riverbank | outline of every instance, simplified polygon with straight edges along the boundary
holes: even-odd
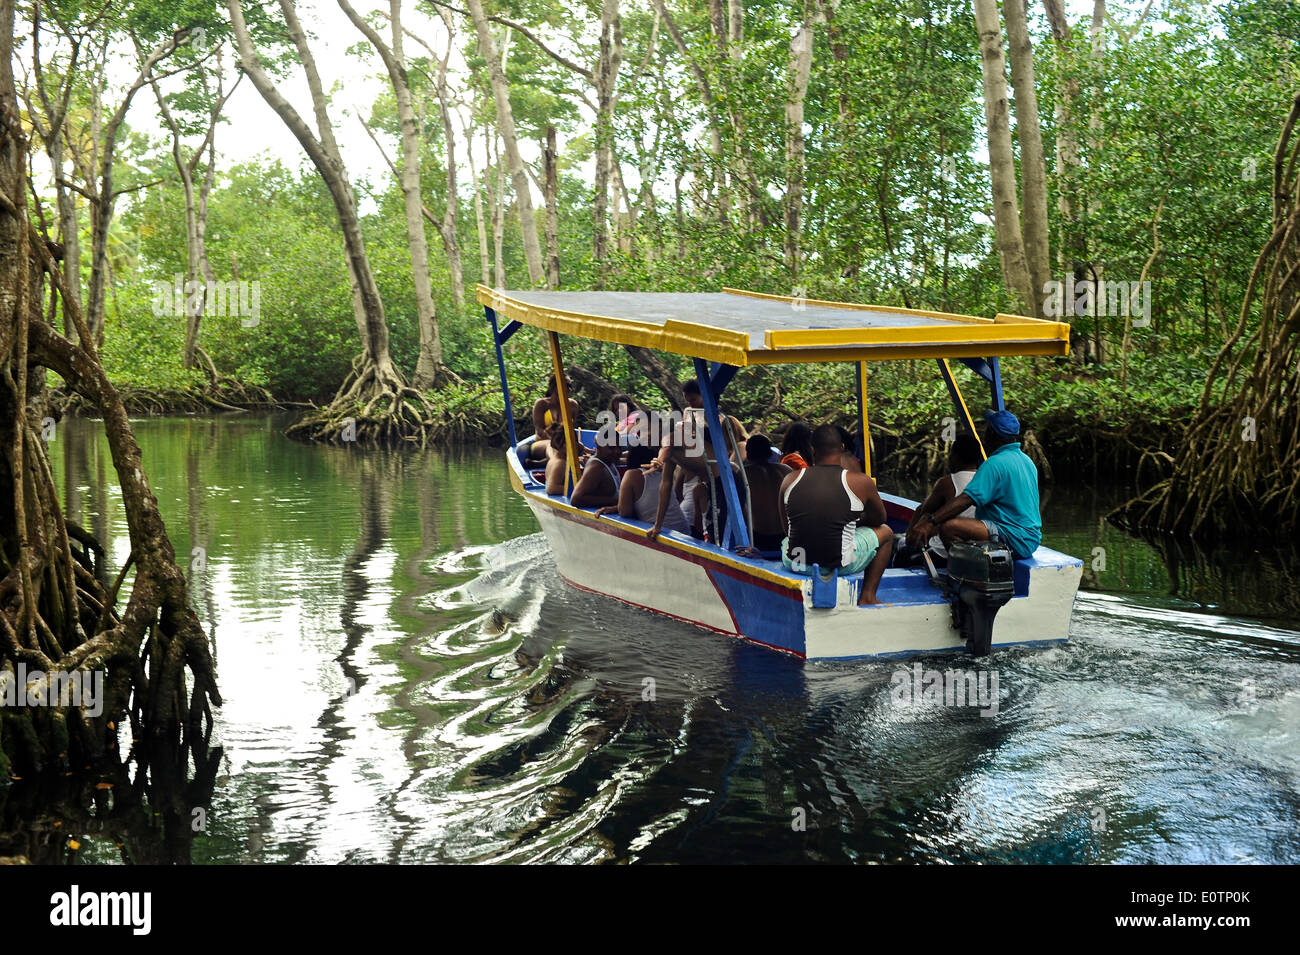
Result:
[[[1158,460],[1173,453],[1199,402],[1203,380],[1192,355],[1136,365],[1125,382],[1114,369],[1099,365],[1080,368],[1063,359],[1021,359],[1003,368],[1006,401],[1025,426],[1027,451],[1037,460],[1046,481],[1063,474],[1110,478],[1135,483],[1152,480]],[[871,368],[869,414],[874,460],[883,472],[926,479],[942,472],[955,423],[950,396],[929,362],[882,363]],[[793,420],[826,421],[856,428],[856,404],[843,366],[820,366],[797,375],[779,368],[757,367],[737,377],[722,404],[752,431],[778,436]],[[215,384],[198,373],[176,373],[163,385],[151,385],[128,373],[115,376],[126,407],[132,415],[148,416],[317,407],[311,400],[275,395],[262,386],[223,377]],[[495,377],[467,376],[424,394],[435,412],[430,444],[502,444],[505,440],[504,403]],[[516,431],[521,435],[531,433],[531,382],[512,379]],[[605,391],[579,385],[574,393],[581,407],[593,413],[604,406],[613,387],[596,367],[587,378],[609,385]],[[974,415],[982,406],[987,387],[964,369],[958,369],[958,379]],[[666,403],[654,386],[642,379],[621,385],[651,407]],[[80,399],[54,388],[51,401],[56,414],[80,411]]]

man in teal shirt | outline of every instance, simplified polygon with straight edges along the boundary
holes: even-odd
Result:
[[[1005,545],[1017,559],[1030,558],[1041,542],[1037,468],[1019,446],[1020,424],[1015,415],[1006,410],[985,412],[984,444],[987,456],[961,494],[932,515],[923,515],[907,535],[914,547],[929,539],[936,529],[946,547],[956,540],[991,541]],[[971,506],[975,506],[975,516],[969,519],[956,516]]]

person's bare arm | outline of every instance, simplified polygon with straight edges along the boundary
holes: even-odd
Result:
[[[875,481],[863,473],[848,475],[849,488],[864,502],[864,511],[858,522],[860,526],[875,528],[887,522],[887,514],[882,500],[879,495]]]
[[[637,517],[636,503],[644,489],[645,478],[642,470],[633,468],[625,474],[620,486],[618,506],[618,512],[621,517],[633,518]]]
[[[950,475],[944,475],[934,486],[925,501],[915,509],[908,526],[909,533],[924,515],[933,514],[947,503],[955,494],[955,488]]]
[[[793,481],[797,472],[791,470],[783,479],[778,489],[777,502],[777,507],[779,520],[782,534],[785,534],[789,526],[786,510],[785,501],[786,491],[788,487]]]
[[[545,422],[545,415],[547,408],[547,403],[545,398],[536,400],[533,406],[532,413],[532,417],[535,434],[540,438],[546,438],[549,429]]]

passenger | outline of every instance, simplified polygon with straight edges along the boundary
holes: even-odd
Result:
[[[811,441],[812,431],[808,424],[802,421],[798,421],[791,424],[783,436],[781,448],[783,456],[779,462],[795,470],[801,470],[810,466],[813,456]]]
[[[684,469],[676,473],[673,487],[680,501],[680,506],[693,529],[698,532],[703,522],[702,516],[697,517],[696,504],[699,489],[707,496],[707,484],[703,484],[704,474]],[[704,432],[706,428],[706,418],[702,395],[697,379],[693,378],[683,383],[683,392],[688,406],[683,411],[683,425],[691,435]],[[745,430],[737,418],[723,414],[721,420],[725,427],[730,427],[734,436],[737,448],[741,447],[745,437]],[[667,467],[671,437],[664,435],[664,448],[659,457],[662,466]],[[737,469],[742,463],[731,452],[729,441],[726,452]],[[707,447],[707,458],[711,461],[716,459],[711,443]]]
[[[1019,446],[1020,422],[1010,411],[985,411],[984,446],[988,455],[964,489],[949,502],[932,514],[924,513],[909,531],[908,540],[917,544],[937,532],[948,549],[955,540],[991,541],[1005,545],[1017,559],[1028,559],[1041,544],[1041,529],[1037,468]],[[972,518],[958,516],[973,504],[976,511]]]
[[[562,422],[543,432],[549,436],[543,443],[548,453],[545,472],[547,495],[564,495],[567,489],[567,463],[565,433]]]
[[[597,443],[595,453],[588,459],[570,498],[570,503],[577,508],[598,508],[618,504],[620,479],[617,465],[622,449],[617,441],[606,443]]]
[[[629,440],[623,444],[635,444],[644,420],[644,412],[633,398],[624,393],[617,393],[611,397],[608,407],[609,412],[613,415],[615,430],[621,436],[629,436]]]
[[[950,473],[942,477],[936,482],[927,498],[915,511],[908,528],[908,541],[912,539],[911,529],[926,515],[936,513],[963,492],[983,460],[980,443],[972,433],[963,432],[955,438],[949,454]],[[941,557],[947,557],[947,552],[938,534],[934,534],[928,541],[930,548]],[[959,514],[958,518],[974,518],[976,508],[972,505]]]
[[[621,481],[617,506],[604,506],[597,511],[598,516],[616,511],[621,517],[634,518],[650,523],[655,522],[660,486],[665,476],[654,458],[654,449],[645,445],[633,445],[627,452],[627,470]],[[687,535],[691,534],[691,529],[677,501],[670,496],[662,527]]]
[[[717,459],[709,429],[705,428],[703,432],[704,447],[706,451],[706,466],[713,478],[710,483],[697,483],[694,490],[695,535],[717,544],[723,540],[728,514],[728,504],[720,468],[725,465],[731,468],[739,508],[743,516],[746,506],[746,490],[740,474],[740,468],[727,456]]]
[[[887,523],[884,505],[871,476],[847,472],[840,464],[845,448],[836,427],[823,424],[812,433],[813,465],[786,476],[782,482],[779,503],[782,521],[788,532],[780,547],[783,565],[797,574],[811,575],[814,563],[824,569],[838,568],[842,576],[864,572],[858,605],[878,604],[877,589],[892,552],[893,533]]]
[[[762,434],[755,434],[749,438],[745,446],[747,462],[745,468],[751,506],[752,525],[750,531],[753,546],[761,551],[778,551],[784,536],[779,507],[780,488],[784,477],[792,471],[788,466],[771,461],[772,447],[770,440]]]
[[[552,372],[548,379],[548,386],[545,396],[536,401],[532,410],[532,418],[536,437],[529,449],[529,459],[534,460],[547,460],[549,456],[549,440],[541,440],[542,436],[547,435],[552,427],[560,423],[561,419],[560,406],[555,376]],[[570,413],[570,421],[577,427],[579,409],[576,401],[570,397],[568,402]],[[572,383],[566,374],[566,389],[571,393]]]
[[[864,473],[863,461],[858,456],[856,450],[858,443],[855,436],[846,428],[840,426],[836,426],[846,450],[842,456],[841,464],[844,468],[852,473]]]
[[[648,535],[652,540],[658,534],[666,518],[670,499],[674,497],[676,486],[674,482],[679,473],[683,476],[680,508],[693,532],[703,523],[695,512],[697,486],[711,478],[711,472],[707,462],[710,451],[707,447],[706,430],[696,424],[697,419],[687,415],[681,423],[674,426],[665,436],[659,459],[663,468],[655,519]]]
[[[693,378],[683,383],[683,390],[687,403],[687,408],[683,414],[691,413],[698,421],[701,428],[705,425],[704,403],[697,379]],[[745,428],[737,417],[720,412],[720,422],[724,427],[729,425],[734,436],[737,449],[743,446],[748,436]],[[731,451],[730,443],[728,440],[728,453],[738,467],[741,463]]]

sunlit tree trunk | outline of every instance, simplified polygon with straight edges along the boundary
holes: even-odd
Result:
[[[498,124],[512,178],[521,228],[526,264],[531,285],[537,286],[545,284],[544,266],[532,201],[528,176],[519,149],[508,85],[501,60],[491,33],[481,0],[466,0],[478,34],[480,50],[487,63],[492,90],[497,110]]]
[[[363,350],[329,407],[296,423],[287,433],[320,440],[386,444],[416,436],[423,440],[428,423],[418,409],[425,403],[418,390],[410,388],[390,357],[388,328],[383,304],[367,255],[353,194],[328,115],[324,91],[307,38],[291,0],[280,0],[280,8],[306,77],[316,119],[316,135],[270,79],[254,47],[238,0],[226,0],[239,50],[242,68],[268,105],[279,115],[312,161],[333,201],[343,236],[352,289],[353,308]]]
[[[429,252],[424,223],[420,170],[419,135],[404,58],[400,0],[390,0],[388,13],[391,30],[391,46],[354,9],[347,0],[337,0],[339,7],[377,51],[386,68],[394,93],[400,128],[402,159],[400,182],[404,203],[408,248],[416,297],[420,344],[416,367],[411,383],[416,389],[427,390],[436,384],[442,364],[442,349],[428,263]]]
[[[1011,140],[1002,34],[996,0],[973,0],[981,53],[986,120],[987,126],[996,243],[1007,289],[1017,298],[1019,309],[1032,311],[1034,296],[1020,227],[1015,166]]]
[[[805,11],[805,19],[790,41],[788,67],[790,75],[790,95],[785,106],[786,144],[786,172],[787,186],[784,198],[785,228],[784,250],[786,266],[793,281],[797,281],[801,273],[801,239],[803,211],[805,146],[803,129],[805,103],[811,70],[814,36],[814,23]]]
[[[1041,317],[1043,301],[1051,275],[1045,158],[1037,102],[1033,53],[1026,17],[1025,0],[1003,0],[1016,104],[1016,130],[1020,145],[1020,164],[1022,187],[1021,231],[1033,294],[1028,303],[1031,316]]]

